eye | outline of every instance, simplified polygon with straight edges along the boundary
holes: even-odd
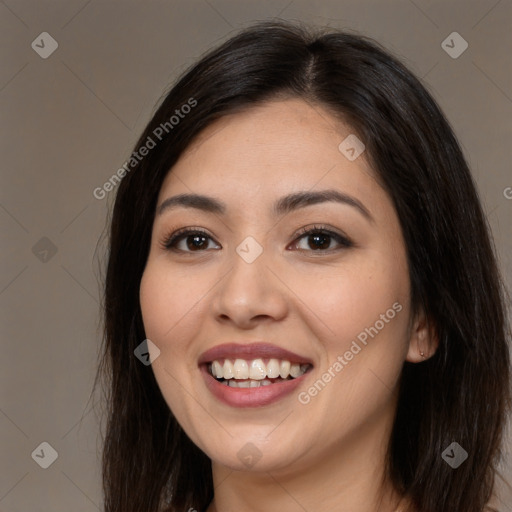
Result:
[[[322,226],[315,226],[312,228],[304,228],[296,234],[297,238],[295,239],[293,247],[302,251],[312,251],[329,252],[346,248],[352,247],[353,243],[345,236],[330,230]]]
[[[184,228],[173,233],[164,239],[162,243],[163,248],[165,249],[183,252],[199,252],[211,249],[210,244],[213,240],[204,230],[196,229]],[[215,249],[219,249],[220,245],[217,244]]]
[[[294,235],[295,237],[292,247],[301,251],[330,252],[347,248],[352,247],[353,243],[345,236],[322,226],[315,226],[312,228],[304,228]],[[165,249],[183,253],[200,252],[213,249],[217,250],[221,248],[206,231],[199,228],[184,228],[172,233],[163,240],[161,245]]]

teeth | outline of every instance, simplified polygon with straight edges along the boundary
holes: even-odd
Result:
[[[230,387],[239,388],[256,388],[262,386],[267,386],[272,384],[271,380],[266,379],[257,381],[258,380],[252,380],[238,381],[234,379],[226,380],[221,382],[222,384]]]
[[[288,361],[284,361],[283,359],[280,364],[280,377],[282,378],[286,378],[290,373],[291,363]]]
[[[272,383],[269,379],[275,379],[280,377],[281,379],[296,378],[304,374],[310,366],[309,364],[292,363],[286,360],[270,359],[266,365],[261,358],[248,361],[239,358],[234,361],[227,359],[222,363],[218,360],[212,361],[209,370],[212,376],[218,379],[224,379],[227,381],[235,381],[233,380],[245,381],[249,379],[256,382],[260,381],[264,385],[268,385]],[[253,384],[247,384],[240,387],[258,387]]]
[[[264,380],[267,375],[267,369],[264,363],[261,359],[257,359],[250,362],[249,375],[249,379],[260,380]]]
[[[290,370],[290,375],[294,378],[295,378],[301,375],[301,365],[299,364],[292,364]]]
[[[212,375],[218,378],[223,378],[224,376],[223,369],[219,362],[217,361],[213,361],[212,366]]]
[[[249,377],[249,370],[248,363],[244,360],[240,359],[236,359],[234,363],[234,378],[239,379],[248,379]]]
[[[226,379],[230,379],[234,378],[234,368],[233,364],[230,360],[226,359],[224,363],[223,370],[223,378]]]
[[[270,360],[267,365],[267,376],[270,378],[276,378],[280,376],[280,365],[278,360],[276,359],[270,359]]]

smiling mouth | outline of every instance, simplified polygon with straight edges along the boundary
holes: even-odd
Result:
[[[312,365],[308,363],[292,363],[287,360],[273,359],[268,360],[258,359],[249,360],[241,359],[231,359],[215,360],[207,365],[208,373],[220,383],[233,388],[255,388],[263,386],[268,386],[296,379],[302,376],[312,369]]]

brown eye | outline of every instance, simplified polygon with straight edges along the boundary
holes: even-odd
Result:
[[[349,239],[337,233],[320,228],[314,228],[302,232],[300,236],[296,240],[294,247],[299,250],[308,251],[315,251],[326,252],[351,247],[353,244]]]
[[[190,235],[184,238],[187,248],[192,251],[196,250],[200,250],[206,248],[208,244],[207,237],[203,235]]]
[[[307,237],[309,247],[314,250],[319,249],[329,249],[332,239],[330,235],[322,234],[314,234]]]
[[[202,231],[194,230],[182,230],[173,234],[164,241],[163,245],[165,249],[184,252],[201,252],[210,249],[210,242],[214,241],[209,235]],[[215,248],[219,248],[221,247],[217,244]]]

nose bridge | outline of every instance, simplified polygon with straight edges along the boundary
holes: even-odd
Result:
[[[231,268],[218,287],[215,300],[214,311],[218,317],[228,317],[236,323],[245,324],[255,318],[264,316],[276,319],[281,318],[286,312],[287,302],[284,290],[269,268],[268,256],[261,245],[248,236],[233,252],[230,258]]]

